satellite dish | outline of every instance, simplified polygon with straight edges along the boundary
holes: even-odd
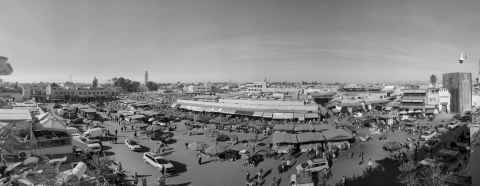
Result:
[[[460,64],[464,64],[462,63],[466,60],[466,56],[464,52],[463,51],[460,55],[460,57],[458,61]]]
[[[0,56],[0,75],[10,75],[13,71],[13,69],[11,65],[7,62],[8,60],[8,58],[3,56]]]

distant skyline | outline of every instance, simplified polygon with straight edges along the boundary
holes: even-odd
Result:
[[[262,81],[266,76],[273,81],[312,81],[335,82],[421,80],[428,81],[430,75],[435,73],[439,77],[446,72],[474,72],[474,78],[478,76],[480,53],[480,21],[479,0],[473,0],[288,0],[84,0],[3,0],[0,16],[0,56],[7,56],[14,70],[13,75],[0,77],[6,81],[30,82],[51,81],[66,81],[89,82],[96,76],[101,83],[114,77],[124,77],[143,82],[145,69],[149,71],[149,80],[157,82],[242,81]],[[462,65],[456,63],[461,51],[467,52],[467,62]]]

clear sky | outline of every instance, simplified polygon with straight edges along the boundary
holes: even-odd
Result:
[[[87,82],[96,76],[102,81],[119,75],[143,82],[143,71],[149,70],[150,79],[159,82],[190,81],[218,81],[222,80],[243,81],[263,80],[267,76],[273,80],[364,81],[399,80],[428,80],[429,75],[453,71],[464,71],[477,72],[480,55],[480,0],[474,0],[260,0],[20,0],[2,0],[0,12],[0,54],[9,57],[14,70],[13,75],[1,78],[11,81],[65,81],[70,79]],[[463,65],[455,63],[461,51],[467,51],[469,61]]]

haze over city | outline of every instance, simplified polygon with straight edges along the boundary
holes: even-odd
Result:
[[[428,74],[439,74],[449,71],[476,71],[477,59],[480,26],[478,22],[480,1],[453,1],[441,0],[409,1],[359,0],[354,1],[286,0],[259,0],[236,1],[232,0],[144,1],[117,0],[113,1],[64,1],[4,0],[0,14],[0,54],[8,57],[15,70],[14,74],[3,79],[14,81],[65,81],[70,80],[88,82],[95,76],[104,81],[116,76],[123,76],[142,81],[144,70],[149,70],[151,80],[162,82],[189,81],[249,81],[262,80],[266,77],[276,80],[306,81],[315,80],[325,81],[428,80]],[[456,61],[461,51],[467,52],[470,61],[460,66]]]

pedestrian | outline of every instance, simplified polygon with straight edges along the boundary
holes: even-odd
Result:
[[[136,173],[135,171],[134,178],[134,185],[137,185],[139,180],[138,177],[137,171]]]
[[[346,184],[346,177],[344,176],[342,176],[340,183],[342,186],[345,186]]]
[[[188,149],[188,147],[189,143],[187,141],[185,144],[185,148]]]
[[[250,175],[248,171],[247,170],[246,177],[247,182],[250,181]]]
[[[373,168],[373,162],[371,158],[370,158],[368,162],[368,164],[367,164],[369,169]]]
[[[144,178],[142,178],[142,186],[147,186],[147,180],[144,176]]]
[[[202,159],[200,155],[198,158],[198,164],[201,165],[202,163]]]
[[[134,137],[137,137],[137,131],[135,129],[134,133]]]
[[[116,128],[115,130],[115,136],[119,135],[118,134],[118,130]]]

